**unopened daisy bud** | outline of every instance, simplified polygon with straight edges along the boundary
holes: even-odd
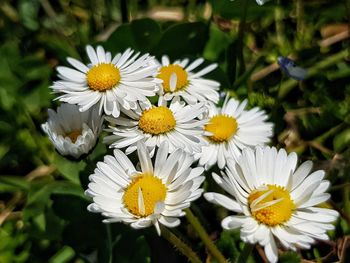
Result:
[[[159,224],[169,227],[177,227],[180,223],[180,217],[185,215],[184,209],[189,207],[191,202],[195,200],[201,196],[203,190],[199,188],[204,180],[203,174],[203,168],[199,167],[195,168],[190,168],[194,160],[192,156],[179,149],[168,156],[169,146],[167,142],[162,143],[157,153],[154,164],[152,161],[148,151],[144,143],[140,141],[137,145],[137,149],[140,166],[139,172],[125,154],[118,149],[114,150],[114,156],[105,156],[104,161],[98,163],[94,173],[89,178],[91,182],[88,186],[87,194],[93,198],[93,203],[88,206],[88,211],[100,213],[107,218],[103,222],[107,223],[118,222],[123,222],[136,229],[144,228],[154,225],[159,235],[161,234]]]
[[[78,111],[78,106],[65,103],[57,108],[57,113],[51,109],[48,110],[49,118],[47,122],[42,125],[42,129],[48,136],[54,146],[61,155],[67,156],[71,156],[77,159],[82,155],[88,153],[95,145],[102,128],[103,118],[99,113],[97,108],[93,108],[88,111],[82,112]]]
[[[273,133],[273,124],[266,121],[268,117],[265,112],[256,107],[249,110],[245,110],[247,101],[240,102],[232,98],[225,101],[221,109],[213,104],[208,105],[209,109],[208,114],[208,121],[204,127],[205,131],[205,137],[209,144],[202,147],[202,151],[198,154],[196,154],[196,158],[199,158],[200,165],[204,165],[206,169],[208,169],[217,163],[219,168],[222,169],[226,164],[226,160],[229,158],[233,158],[237,160],[241,154],[241,150],[247,147],[253,148],[258,145],[262,145],[268,142]]]
[[[143,140],[150,151],[152,157],[155,150],[163,141],[167,141],[169,145],[168,149],[170,153],[180,148],[191,154],[201,152],[201,146],[207,144],[202,135],[203,133],[203,125],[207,122],[206,118],[201,120],[197,119],[200,115],[207,110],[203,103],[199,103],[194,105],[186,105],[176,100],[171,101],[169,108],[166,101],[162,100],[158,106],[152,106],[140,104],[140,107],[133,111],[127,111],[123,110],[125,117],[114,118],[108,117],[105,119],[110,122],[108,132],[113,134],[104,138],[104,142],[115,148],[122,148],[126,147],[126,155],[136,150],[137,146],[137,142]]]
[[[189,64],[189,59],[177,60],[170,64],[169,58],[163,55],[156,77],[163,81],[160,85],[160,96],[164,97],[165,100],[171,100],[175,97],[180,97],[189,104],[194,104],[198,102],[205,102],[210,101],[216,104],[219,100],[219,95],[218,91],[220,84],[216,81],[203,78],[202,77],[216,68],[218,64],[212,64],[196,72],[192,72],[205,61],[203,58],[199,58]]]
[[[98,105],[100,113],[104,113],[115,117],[119,116],[121,107],[127,109],[135,109],[138,101],[148,101],[147,97],[154,96],[158,90],[157,83],[160,81],[152,77],[157,70],[157,66],[154,61],[154,58],[146,54],[140,56],[140,53],[134,54],[134,50],[128,49],[123,53],[118,53],[113,59],[110,52],[106,52],[100,45],[95,49],[87,45],[86,49],[90,62],[86,65],[73,58],[66,59],[75,69],[61,66],[57,68],[61,80],[55,82],[52,88],[55,93],[64,93],[57,98],[61,101],[79,105],[80,111],[85,111],[94,105]]]
[[[324,240],[328,239],[326,231],[334,229],[332,223],[338,218],[338,214],[335,210],[318,207],[320,204],[328,200],[330,196],[326,191],[330,185],[329,181],[324,180],[325,172],[321,170],[310,173],[312,169],[312,161],[306,161],[297,168],[297,155],[293,153],[287,154],[285,150],[267,147],[258,147],[254,150],[249,148],[244,149],[241,157],[235,162],[231,159],[221,177],[213,172],[213,178],[230,196],[217,193],[205,193],[204,197],[210,202],[220,205],[238,214],[225,217],[221,224],[224,229],[241,229],[241,239],[245,242],[253,244],[258,243],[263,246],[267,257],[270,262],[277,262],[278,256],[276,241],[287,249],[295,250],[299,248],[309,249],[311,244],[317,239]]]

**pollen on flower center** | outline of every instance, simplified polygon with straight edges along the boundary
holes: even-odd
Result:
[[[163,87],[165,92],[173,92],[185,89],[188,84],[188,75],[186,71],[179,65],[175,65],[171,64],[171,65],[161,67],[157,76],[157,78],[162,79],[163,81]],[[175,89],[172,90],[170,84],[170,80],[173,75],[176,79],[176,84]]]
[[[226,141],[228,141],[237,131],[238,127],[236,119],[226,115],[220,114],[211,118],[208,124],[205,125],[205,130],[213,134],[214,135],[212,135],[208,137],[212,142],[219,143]]]
[[[174,129],[175,125],[176,125],[176,121],[172,112],[169,108],[162,106],[158,106],[160,107],[154,107],[148,110],[143,111],[138,124],[140,129],[147,133],[151,134],[156,135],[168,132]]]
[[[93,66],[87,73],[87,83],[90,89],[97,91],[105,91],[111,89],[120,82],[120,72],[118,68],[112,64],[110,63],[100,63],[100,64]]]
[[[69,139],[73,142],[71,143],[75,143],[77,139],[81,134],[81,130],[76,130],[72,131],[66,134],[66,137],[71,138]]]
[[[152,175],[146,174],[142,174],[139,176],[135,177],[131,183],[127,187],[124,194],[123,198],[123,202],[125,206],[130,212],[136,216],[142,217],[146,217],[154,213],[155,205],[159,202],[164,202],[166,195],[167,190],[166,186],[162,182],[162,180]]]
[[[274,185],[265,185],[264,189],[258,190],[260,189],[255,190],[250,194],[248,198],[248,202],[252,216],[259,222],[265,224],[269,226],[275,226],[283,223],[289,220],[295,207],[294,203],[291,199],[289,192],[283,187]]]

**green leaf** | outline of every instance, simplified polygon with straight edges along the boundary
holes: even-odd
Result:
[[[27,191],[29,188],[29,184],[27,180],[24,177],[20,176],[2,176],[4,175],[0,176],[0,192],[12,192],[21,190],[22,191]]]
[[[236,230],[232,231],[223,231],[220,236],[219,240],[217,241],[217,245],[220,250],[227,257],[232,259],[236,259],[239,255],[238,244],[240,240],[239,230]]]
[[[210,26],[210,31],[209,33],[210,37],[207,43],[206,44],[204,51],[204,55],[203,55],[206,59],[214,61],[214,60],[218,60],[219,58],[222,54],[227,48],[230,43],[230,39],[228,35],[219,29],[216,25],[212,23]]]
[[[72,182],[76,184],[80,185],[79,174],[82,170],[83,171],[86,166],[86,163],[82,160],[78,162],[74,161],[71,161],[57,154],[53,162],[57,168],[60,173],[61,173],[63,177]]]
[[[130,24],[130,28],[136,43],[137,47],[137,49],[141,51],[142,52],[150,52],[155,46],[159,42],[161,35],[160,27],[158,23],[153,20],[147,18],[145,19],[135,20]]]
[[[346,129],[334,137],[333,144],[333,148],[334,146],[335,151],[340,152],[347,148],[350,144],[350,128],[349,128],[347,129]]]
[[[201,22],[190,23],[176,24],[168,28],[163,34],[157,46],[153,49],[153,53],[159,57],[165,54],[169,56],[171,59],[175,59],[190,55],[201,55],[208,39],[208,34],[209,28],[205,23]]]
[[[27,205],[36,204],[46,204],[51,194],[62,194],[66,195],[68,194],[76,196],[84,199],[88,198],[84,194],[84,192],[80,185],[67,181],[55,181],[49,177],[44,177],[46,178],[39,179],[32,181],[30,185],[30,189],[28,197]]]
[[[58,251],[57,252],[54,256],[50,258],[49,263],[60,263],[71,262],[75,254],[74,250],[72,248],[68,246],[64,246]]]
[[[19,6],[19,11],[20,17],[24,26],[31,30],[39,30],[38,15],[39,8],[40,6],[38,1],[28,0],[21,0]]]
[[[145,19],[135,20],[128,24],[121,25],[109,38],[107,42],[103,44],[105,48],[114,53],[122,52],[129,47],[142,52],[150,52],[155,46],[159,41],[161,34],[159,24],[153,20],[147,18]]]

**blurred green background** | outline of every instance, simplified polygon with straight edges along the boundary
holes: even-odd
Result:
[[[283,253],[280,262],[298,262],[302,259],[318,262],[349,262],[350,226],[350,78],[349,41],[350,1],[314,0],[271,0],[261,7],[253,0],[132,0],[128,1],[80,0],[20,0],[14,1],[2,0],[0,6],[0,241],[0,262],[108,262],[112,252],[114,262],[187,262],[184,258],[163,239],[156,236],[154,229],[136,231],[121,224],[103,225],[101,217],[85,211],[89,200],[84,195],[89,175],[108,150],[100,141],[88,159],[77,162],[58,156],[39,126],[47,120],[47,108],[59,105],[49,87],[56,78],[55,66],[67,65],[66,57],[70,56],[86,62],[85,46],[100,44],[113,53],[124,51],[128,47],[160,57],[165,53],[173,59],[204,57],[208,63],[217,62],[220,67],[207,76],[222,83],[221,89],[240,99],[248,98],[250,107],[259,106],[266,110],[275,126],[275,134],[272,144],[298,153],[301,160],[314,160],[316,169],[325,169],[332,184],[330,191],[332,198],[325,206],[332,207],[342,213],[334,231],[330,232],[331,241],[318,243],[309,251]],[[228,212],[208,204],[201,198],[195,202],[193,209],[226,257],[233,263],[242,247],[237,231],[222,232],[220,221]],[[282,75],[275,60],[280,55],[292,57],[298,65],[308,69],[307,79],[301,83]],[[182,224],[174,231],[198,253],[204,262],[214,262],[186,220],[182,218]],[[259,246],[250,257],[250,262],[262,262]],[[215,186],[208,175],[205,187],[212,190]],[[248,7],[247,18],[242,18],[244,7]]]

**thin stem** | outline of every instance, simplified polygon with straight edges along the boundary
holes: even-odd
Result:
[[[348,33],[350,36],[350,0],[346,0],[345,3],[345,7],[347,15],[348,25]],[[350,54],[350,41],[348,38],[347,43],[347,48]]]
[[[201,224],[197,218],[192,212],[189,208],[185,210],[187,219],[199,236],[205,245],[212,255],[216,258],[218,262],[223,263],[227,263],[227,261],[225,258],[218,249],[210,238],[206,231]]]
[[[322,61],[309,68],[308,71],[306,78],[307,79],[321,72],[319,71],[333,65],[346,58],[349,54],[348,50],[344,50],[340,52],[328,57]],[[282,83],[280,90],[279,88],[278,97],[279,99],[283,99],[299,82],[293,79],[290,79]]]
[[[280,1],[278,1],[276,6],[275,9],[275,24],[277,41],[279,46],[281,47],[285,45],[286,44],[286,40],[284,36],[284,25],[283,23],[284,11],[280,4]]]
[[[345,213],[349,215],[350,213],[350,187],[344,187],[342,192],[343,192],[344,208]],[[346,180],[348,180],[347,183],[349,183],[349,179]]]
[[[328,191],[331,192],[347,187],[349,187],[350,189],[350,182],[346,182],[346,183],[341,184],[330,187]]]
[[[111,235],[111,229],[110,224],[106,224],[107,241],[108,243],[108,255],[109,253],[108,263],[112,263],[113,261],[113,247]]]
[[[325,142],[328,138],[333,136],[337,134],[346,126],[345,123],[342,123],[338,125],[334,127],[333,127],[326,132],[314,139],[315,142],[321,143]]]
[[[245,243],[243,249],[238,258],[236,262],[237,263],[243,263],[248,262],[248,258],[254,247],[254,245],[247,243]]]
[[[179,250],[183,255],[187,257],[190,262],[195,263],[201,263],[201,259],[198,256],[190,247],[174,234],[169,230],[165,227],[161,225],[161,229],[162,237],[163,237],[169,242],[175,246],[175,248]]]
[[[303,40],[304,28],[304,0],[296,0],[296,8],[297,26],[297,33],[298,41],[302,41]]]
[[[127,1],[125,0],[120,0],[120,8],[122,20],[122,23],[128,23],[129,21],[128,9],[127,5]]]
[[[243,8],[240,21],[238,34],[237,51],[238,56],[237,58],[238,62],[238,66],[235,73],[236,79],[240,75],[245,71],[245,67],[243,49],[243,40],[246,27],[246,22],[248,7],[249,0],[244,0],[243,4]]]

